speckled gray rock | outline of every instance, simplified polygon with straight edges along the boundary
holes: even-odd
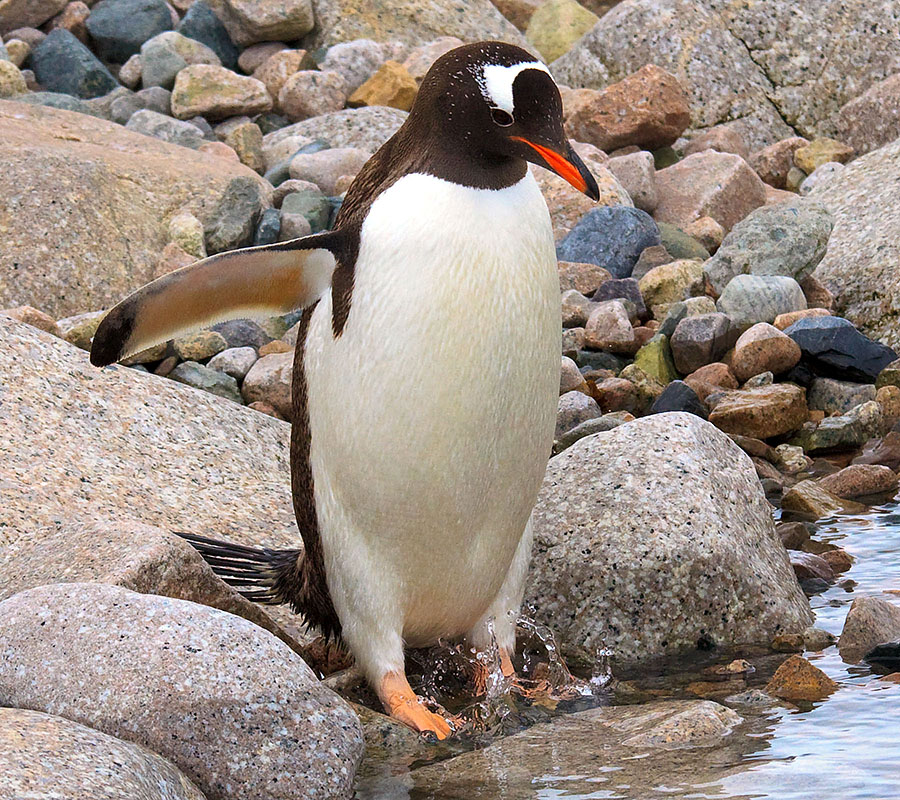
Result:
[[[251,347],[257,350],[273,338],[256,321],[247,319],[225,321],[212,328],[224,336],[229,348]]]
[[[585,421],[603,415],[600,407],[593,398],[579,391],[568,391],[559,398],[555,438],[558,438]]]
[[[353,41],[340,42],[329,47],[320,65],[321,70],[337,72],[344,79],[347,95],[351,94],[373,75],[383,63],[391,57],[387,52],[384,44],[368,39],[357,39]]]
[[[750,716],[745,722],[736,712],[709,700],[682,700],[598,708],[572,714],[563,714],[550,721],[533,726],[514,736],[499,739],[487,747],[406,773],[387,785],[383,777],[376,796],[387,797],[427,797],[454,799],[501,797],[510,800],[530,800],[537,797],[594,797],[606,795],[639,798],[652,798],[663,785],[674,799],[690,796],[695,786],[716,786],[743,763],[746,755],[758,751],[760,742],[753,736],[765,727]]]
[[[243,176],[257,185],[265,205],[269,205],[272,187],[243,165],[191,151],[129,131],[116,124],[81,115],[0,100],[0,192],[11,211],[0,252],[0,307],[28,304],[57,317],[110,306],[141,285],[153,279],[167,238],[167,223],[171,212],[186,210],[208,225],[233,179]],[[35,243],[45,241],[46,248]]]
[[[0,796],[7,798],[73,800],[89,797],[95,800],[206,800],[198,788],[172,764],[144,747],[123,741],[67,719],[34,711],[0,707]]]
[[[302,658],[273,636],[239,617],[186,601],[136,593],[103,584],[77,583],[39,587],[18,594],[0,604],[0,704],[28,707],[67,718],[153,750],[180,768],[212,800],[232,798],[235,785],[247,796],[262,798],[340,798],[347,797],[363,746],[359,720],[346,703],[319,682]]]
[[[226,373],[238,381],[242,381],[259,357],[253,347],[246,346],[242,347],[229,347],[211,358],[207,365],[211,369]]]
[[[199,390],[207,392],[239,404],[242,402],[241,393],[236,380],[229,375],[215,370],[194,361],[186,361],[177,365],[168,375],[170,379]]]
[[[0,426],[6,433],[0,445],[0,484],[3,488],[4,526],[0,528],[0,546],[66,519],[129,518],[168,530],[194,531],[216,538],[277,547],[297,547],[298,537],[290,497],[287,424],[171,381],[120,367],[99,370],[89,364],[87,354],[35,328],[0,317]]]
[[[110,119],[115,122],[124,125],[128,122],[133,114],[139,110],[146,109],[162,114],[169,114],[171,92],[160,87],[152,87],[130,94],[121,96],[112,102],[110,108]]]
[[[113,520],[61,519],[50,525],[37,527],[0,550],[0,602],[22,591],[46,584],[94,582],[119,586],[140,593],[168,596],[214,607],[245,618],[285,640],[291,647],[297,647],[259,607],[244,598],[217,578],[196,550],[181,538],[167,531],[120,516]]]
[[[793,278],[781,276],[738,275],[727,284],[716,304],[718,310],[728,315],[734,327],[742,331],[759,322],[772,323],[778,315],[807,308],[806,300],[801,288]]]
[[[268,194],[255,178],[239,177],[231,181],[217,206],[212,219],[205,226],[206,245],[209,253],[213,254],[245,246],[250,244],[261,213],[268,205]]]
[[[876,645],[895,640],[900,636],[900,608],[885,595],[859,597],[854,600],[848,612],[838,644],[840,654],[843,660],[850,663],[857,663],[862,660],[863,656]]]
[[[825,254],[827,243],[833,227],[833,219],[826,207],[814,201],[799,199],[771,206],[764,206],[753,211],[727,234],[716,254],[704,266],[704,271],[716,293],[721,293],[732,278],[739,274],[790,276],[800,282],[814,270]]]
[[[810,385],[807,395],[807,401],[809,409],[822,410],[827,414],[848,412],[855,406],[862,403],[875,400],[876,388],[873,384],[865,384],[819,377],[814,379]]]
[[[169,143],[196,150],[205,140],[202,131],[192,123],[175,119],[165,114],[149,109],[141,109],[133,113],[128,119],[125,128],[131,131],[156,138]]]
[[[309,141],[320,139],[328,143],[332,147],[355,147],[374,152],[402,125],[408,114],[397,109],[376,106],[354,109],[347,109],[301,121],[272,132],[264,137],[264,150],[270,150],[280,143],[295,137],[303,137]],[[292,153],[285,153],[282,158]]]
[[[900,298],[895,290],[900,283],[900,216],[896,212],[900,199],[900,139],[854,161],[825,185],[813,191],[809,196],[827,207],[835,217],[835,226],[825,256],[813,274],[835,294],[835,310],[855,323],[863,332],[892,346],[900,347],[900,328],[896,323],[900,308]]]
[[[550,462],[534,515],[535,547],[525,596],[539,619],[557,632],[563,651],[577,661],[592,661],[596,648],[605,642],[621,660],[633,661],[693,650],[703,641],[719,645],[769,642],[777,632],[800,632],[813,621],[809,605],[798,586],[751,461],[726,435],[692,414],[670,413],[639,419],[608,432],[582,439]]]

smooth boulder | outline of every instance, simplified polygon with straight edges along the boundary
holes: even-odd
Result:
[[[596,649],[605,643],[622,661],[637,661],[712,645],[769,642],[776,633],[799,632],[813,622],[810,608],[796,581],[751,461],[727,436],[694,415],[671,412],[633,421],[607,432],[583,438],[551,460],[534,514],[535,544],[525,601],[534,606],[536,617],[557,632],[563,653],[577,661],[592,663]]]

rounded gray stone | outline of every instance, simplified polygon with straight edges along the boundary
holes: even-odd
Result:
[[[737,330],[742,331],[759,322],[771,323],[781,314],[807,309],[807,303],[802,290],[795,279],[784,276],[739,275],[730,280],[716,303],[717,310],[728,315],[733,325]]]
[[[347,797],[362,750],[362,735],[358,719],[348,705],[318,680],[303,659],[279,640],[244,619],[187,601],[142,594],[103,584],[79,583],[38,587],[18,594],[0,604],[0,703],[53,713],[152,749],[175,764],[213,800],[232,798],[238,786],[242,796],[278,800]]]

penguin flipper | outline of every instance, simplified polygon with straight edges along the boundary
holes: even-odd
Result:
[[[104,366],[123,359],[159,343],[226,320],[283,314],[310,305],[329,288],[342,238],[338,231],[330,231],[285,242],[221,253],[165,275],[137,290],[109,311],[101,322],[93,339],[90,360],[96,366]]]

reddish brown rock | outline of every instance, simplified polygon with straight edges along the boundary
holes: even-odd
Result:
[[[578,368],[577,364],[570,358],[563,356],[561,360],[560,385],[560,390],[559,394],[562,395],[570,391],[580,391],[586,394],[591,393],[584,377]]]
[[[214,156],[218,158],[222,158],[228,161],[240,163],[240,157],[234,149],[225,143],[216,141],[214,142],[211,141],[203,143],[197,148],[198,152],[206,153]]]
[[[743,159],[736,155],[709,150],[689,156],[681,161],[656,173],[659,201],[653,216],[659,221],[667,222],[683,227],[705,215],[716,220],[726,232],[753,210],[765,203],[765,184]]]
[[[286,418],[279,413],[273,405],[265,401],[255,401],[248,404],[248,408],[273,417],[280,420],[285,420]]]
[[[626,379],[611,377],[594,384],[591,394],[597,402],[604,413],[616,411],[627,411],[633,413],[640,407],[636,388],[632,382]]]
[[[799,655],[792,655],[778,668],[770,681],[765,687],[765,691],[772,696],[791,701],[818,701],[824,699],[839,688],[837,683],[803,657]]]
[[[777,384],[755,388],[731,391],[718,403],[710,414],[709,421],[727,433],[735,433],[759,439],[765,439],[798,430],[807,419],[808,413],[804,390],[793,384]]]
[[[800,580],[804,580],[816,578],[830,582],[834,580],[834,573],[831,567],[826,560],[816,554],[799,551],[789,551],[790,560],[796,576]]]
[[[842,469],[837,472],[819,479],[818,484],[828,492],[841,498],[851,498],[896,491],[898,486],[898,476],[893,470],[886,466],[873,464],[854,464]]]
[[[834,303],[834,296],[828,288],[818,279],[811,274],[799,282],[807,302],[808,308],[820,308],[828,310],[833,309]]]
[[[221,66],[202,64],[194,64],[186,67],[177,74],[171,97],[172,115],[181,120],[201,115],[211,122],[237,115],[253,115],[271,110],[273,106],[272,99],[261,82],[252,78],[241,76]]]
[[[836,575],[847,571],[852,567],[854,559],[843,549],[837,548],[834,550],[828,550],[821,554],[822,559],[826,561]]]
[[[254,363],[244,380],[242,387],[242,396],[248,404],[259,401],[266,402],[275,408],[282,417],[289,420],[292,412],[291,399],[291,385],[293,366],[293,353],[277,353],[262,357]]]
[[[795,136],[780,141],[770,145],[752,154],[749,159],[749,164],[766,184],[779,189],[785,189],[787,175],[793,165],[793,157],[795,150],[809,143],[805,138]]]
[[[834,116],[834,129],[839,139],[854,149],[856,153],[861,155],[900,138],[900,72],[873,84],[861,95],[846,103]]]
[[[611,278],[611,274],[605,269],[597,265],[585,263],[560,261],[557,263],[561,292],[574,289],[584,295],[589,296],[603,283]]]
[[[800,319],[814,317],[829,316],[832,314],[827,309],[821,308],[810,308],[781,314],[776,317],[773,323],[774,327],[782,331]]]
[[[717,125],[693,137],[683,151],[684,156],[709,150],[713,150],[724,153],[731,153],[739,156],[745,160],[749,158],[749,150],[742,134],[734,126],[727,124]]]
[[[260,65],[252,71],[252,77],[264,84],[269,94],[276,102],[276,108],[280,109],[278,102],[280,92],[289,77],[300,70],[309,69],[314,65],[306,50],[281,49],[272,54]]]
[[[648,64],[632,75],[599,91],[581,90],[576,94],[574,104],[567,116],[566,129],[570,136],[579,141],[589,142],[607,151],[630,145],[653,149],[673,144],[690,123],[690,109],[687,96],[676,78],[656,65]]]
[[[813,480],[805,480],[797,483],[787,492],[782,496],[782,509],[802,513],[817,519],[839,513],[844,507],[844,503],[837,497],[824,489]]]
[[[810,539],[810,533],[807,527],[803,522],[796,521],[794,522],[780,523],[776,525],[776,531],[785,547],[790,550],[797,550],[801,548],[804,543]]]
[[[83,43],[88,45],[88,32],[85,24],[91,9],[84,3],[77,0],[68,3],[64,9],[47,24],[48,31],[60,28],[67,30]]]
[[[708,216],[703,216],[685,226],[684,232],[696,240],[713,255],[724,240],[725,233],[723,227],[714,219]]]
[[[737,380],[742,383],[755,375],[765,372],[770,372],[777,375],[790,369],[798,363],[801,357],[800,347],[789,337],[773,326],[766,323],[757,323],[742,334],[737,340],[731,360],[731,368]]]
[[[709,394],[728,389],[737,389],[738,383],[728,366],[721,362],[714,362],[699,368],[685,377],[683,381],[691,387],[703,402]]]
[[[44,331],[58,337],[61,337],[61,333],[55,320],[47,314],[30,306],[24,305],[8,309],[0,309],[0,315],[4,315],[13,319]]]
[[[882,596],[865,596],[854,599],[847,616],[837,645],[842,659],[849,663],[858,663],[869,650],[879,644],[897,640],[900,636],[900,608]]]
[[[527,28],[532,16],[539,6],[543,4],[544,0],[492,0],[493,5],[517,28],[524,33]]]
[[[585,342],[588,347],[600,350],[629,355],[633,355],[639,348],[628,314],[623,303],[617,300],[611,300],[599,304],[592,312],[585,327]]]

